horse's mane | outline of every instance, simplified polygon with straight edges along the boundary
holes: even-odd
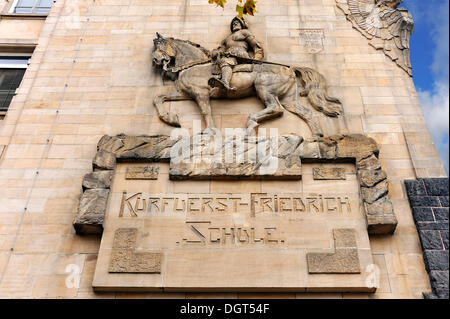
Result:
[[[174,41],[186,43],[201,50],[203,53],[209,57],[211,57],[211,51],[203,47],[199,44],[188,40],[179,39],[171,37],[169,39]]]

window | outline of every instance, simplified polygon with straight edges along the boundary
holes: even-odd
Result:
[[[48,14],[50,10],[53,3],[53,0],[15,0],[11,9],[11,13],[24,14]]]
[[[0,56],[0,116],[4,115],[8,109],[9,106],[17,88],[18,88],[21,82],[26,70],[29,56]]]

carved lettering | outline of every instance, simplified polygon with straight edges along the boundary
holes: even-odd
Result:
[[[266,227],[257,231],[254,227],[230,227],[222,226],[206,227],[211,225],[211,221],[187,221],[186,223],[187,235],[181,240],[188,245],[214,245],[218,244],[225,245],[238,245],[261,244],[284,244],[285,241],[277,237],[277,227]]]
[[[226,194],[204,194],[177,194],[147,195],[141,192],[136,193],[128,196],[127,192],[123,192],[120,207],[119,217],[140,217],[151,216],[155,214],[230,214],[242,213],[248,214],[252,217],[256,217],[261,213],[292,214],[308,213],[321,214],[325,213],[334,214],[344,214],[351,213],[352,209],[350,200],[348,196],[333,196],[318,194],[282,194],[252,193],[248,195]]]

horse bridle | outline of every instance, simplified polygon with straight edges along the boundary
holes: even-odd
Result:
[[[173,40],[172,39],[168,39],[165,52],[164,53],[169,57],[168,62],[163,65],[163,70],[167,72],[176,73],[180,72],[186,69],[190,68],[194,66],[210,63],[212,59],[197,61],[192,62],[176,67],[169,68],[168,65],[173,57],[175,57],[175,55],[173,51],[173,48],[171,44]]]

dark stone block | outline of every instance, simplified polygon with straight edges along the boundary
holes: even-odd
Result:
[[[449,246],[449,231],[440,231],[440,233],[445,250],[448,250]]]
[[[449,299],[449,293],[448,289],[440,289],[433,293],[423,293],[424,299]]]
[[[436,291],[436,295],[438,299],[449,299],[449,290],[447,289],[440,289]]]
[[[419,221],[434,221],[434,217],[432,211],[432,209],[428,207],[414,207],[412,210],[414,219],[416,222]]]
[[[438,289],[448,289],[449,283],[449,271],[431,271],[429,274],[430,280],[433,290]]]
[[[83,186],[83,190],[90,189],[109,189],[111,185],[112,178],[114,174],[114,171],[110,170],[101,170],[103,171],[98,171],[87,174],[84,177],[82,185]]]
[[[439,197],[440,202],[442,207],[449,207],[449,196],[443,196]]]
[[[416,223],[419,230],[449,230],[449,223],[446,221],[440,221],[438,222],[418,222]]]
[[[403,181],[405,182],[406,191],[408,195],[408,197],[415,196],[424,196],[428,195],[426,193],[425,187],[422,181],[420,180],[407,180]]]
[[[410,196],[409,199],[411,207],[440,207],[440,202],[438,197],[434,196]]]
[[[440,208],[434,208],[432,209],[436,220],[448,221],[449,219],[449,208],[447,207],[444,207]]]
[[[443,245],[441,241],[441,237],[439,231],[432,230],[428,230],[426,231],[420,231],[419,233],[422,245],[423,250],[443,250]]]
[[[433,270],[440,270],[442,271],[449,270],[449,256],[448,251],[431,251],[427,250],[425,251],[424,252],[424,259],[426,268],[428,272],[432,271]]]
[[[449,196],[449,179],[447,178],[430,178],[422,180],[425,185],[426,190],[428,195],[433,196]]]
[[[437,295],[436,295],[433,293],[424,292],[423,295],[425,300],[426,299],[438,299]]]

